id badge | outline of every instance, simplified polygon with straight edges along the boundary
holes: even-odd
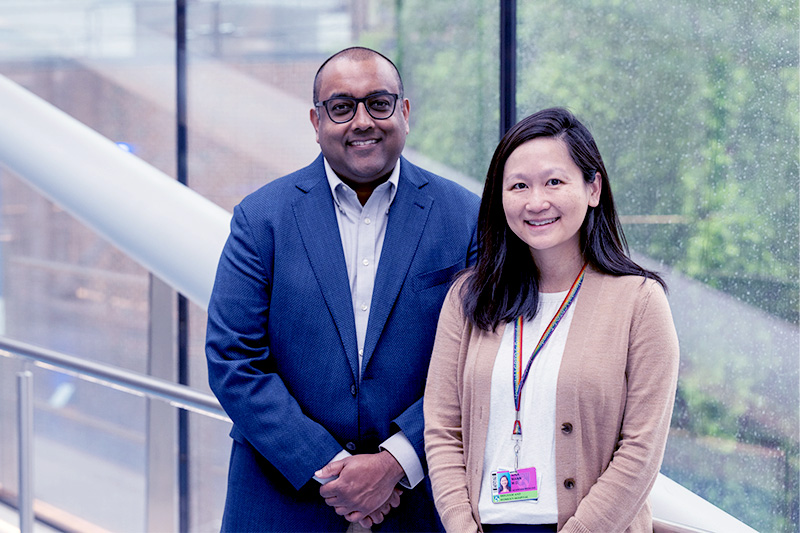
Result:
[[[538,487],[536,471],[535,467],[516,470],[499,470],[492,472],[492,503],[500,503],[512,501],[533,500],[538,500]]]

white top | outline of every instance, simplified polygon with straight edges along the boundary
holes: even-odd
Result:
[[[523,439],[520,444],[519,469],[535,467],[537,471],[539,495],[538,501],[529,500],[497,503],[491,501],[491,472],[501,469],[513,470],[515,465],[514,442],[511,437],[516,414],[513,393],[514,323],[506,325],[494,365],[491,386],[491,404],[484,459],[484,465],[479,502],[479,513],[483,523],[553,524],[558,522],[555,468],[555,430],[556,392],[559,369],[575,306],[574,301],[533,363],[522,392],[520,416]],[[540,309],[532,321],[525,321],[523,325],[522,354],[523,372],[541,336],[560,306],[568,291],[557,293],[540,293]]]

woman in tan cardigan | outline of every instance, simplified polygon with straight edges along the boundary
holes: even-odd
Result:
[[[661,278],[631,261],[613,202],[608,175],[592,135],[570,112],[556,107],[533,114],[512,128],[500,142],[489,168],[479,215],[479,252],[477,264],[454,284],[442,309],[425,394],[425,446],[436,506],[448,532],[503,531],[638,532],[653,531],[648,497],[662,461],[672,411],[678,370],[678,343]],[[499,477],[509,477],[510,491],[498,485]]]

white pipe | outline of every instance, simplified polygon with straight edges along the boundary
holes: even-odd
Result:
[[[0,161],[45,196],[113,244],[195,303],[205,309],[209,299],[219,256],[229,231],[230,213],[131,154],[124,152],[116,144],[4,77],[0,77]]]
[[[654,520],[654,533],[710,532],[731,533],[757,533],[757,531],[664,475],[659,474],[650,496]]]

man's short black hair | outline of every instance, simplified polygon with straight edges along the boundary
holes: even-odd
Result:
[[[404,93],[403,83],[399,72],[395,64],[389,58],[378,52],[369,48],[356,46],[344,49],[329,57],[320,67],[315,75],[313,89],[313,104],[319,103],[319,94],[321,82],[321,74],[326,65],[334,59],[343,58],[349,59],[355,61],[364,61],[376,57],[380,57],[389,63],[392,67],[396,75],[396,80],[398,84],[400,98],[402,98]]]

